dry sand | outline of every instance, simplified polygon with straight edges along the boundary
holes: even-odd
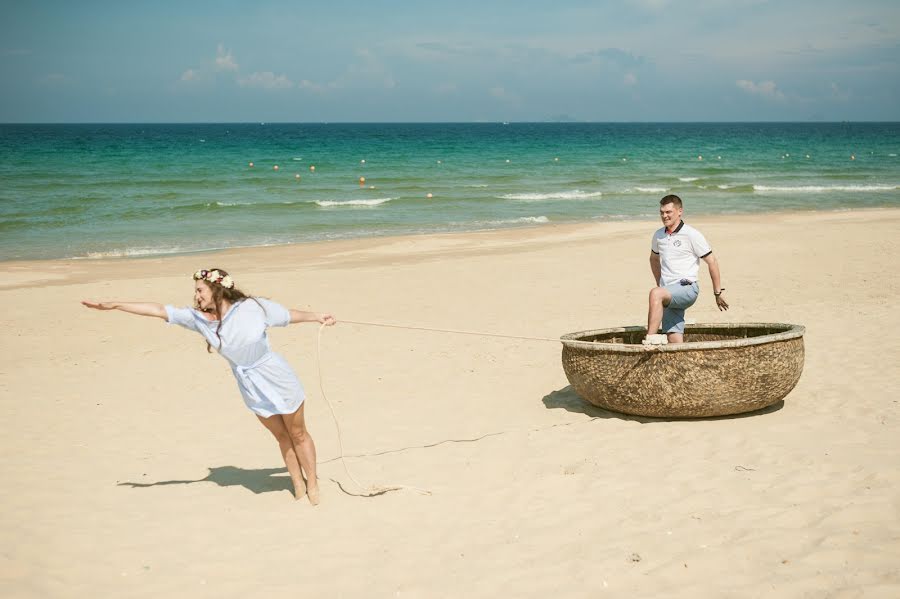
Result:
[[[293,364],[308,388],[307,420],[318,447],[323,503],[295,502],[275,442],[243,405],[225,361],[207,353],[200,337],[153,319],[83,309],[80,298],[190,303],[190,273],[202,265],[228,268],[242,288],[300,309],[330,310],[339,318],[542,337],[591,328],[643,323],[650,278],[647,256],[654,222],[627,222],[315,244],[141,260],[19,262],[0,264],[3,334],[0,588],[4,597],[251,597],[272,593],[327,597],[900,597],[900,339],[897,310],[900,209],[690,219],[708,237],[719,258],[732,311],[717,312],[703,266],[701,298],[688,316],[698,322],[777,321],[806,325],[806,369],[785,403],[759,415],[694,421],[665,421],[628,417],[590,407],[570,391],[560,364],[559,344],[340,324],[323,332],[322,366],[326,391],[340,419],[349,468],[365,484],[403,484],[431,489],[430,497],[404,491],[360,499],[340,467],[336,432],[316,377],[316,324],[272,330],[273,345]]]

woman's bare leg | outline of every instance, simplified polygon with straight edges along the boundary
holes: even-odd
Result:
[[[307,493],[310,503],[316,506],[319,502],[319,490],[316,469],[316,452],[314,443],[306,428],[304,416],[304,403],[294,413],[282,415],[285,426],[293,443],[294,452],[298,459],[303,471],[306,476]]]
[[[291,478],[294,489],[295,499],[299,499],[306,494],[306,485],[302,476],[300,462],[295,450],[293,441],[283,420],[279,414],[271,417],[265,418],[257,416],[261,423],[271,432],[278,442],[282,456]]]

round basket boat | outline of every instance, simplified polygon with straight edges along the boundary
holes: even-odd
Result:
[[[684,343],[645,347],[641,343],[647,328],[638,326],[577,332],[561,336],[563,366],[569,382],[583,399],[598,407],[633,415],[682,418],[720,416],[759,410],[781,400],[793,389],[800,377],[804,363],[804,326],[776,323],[740,323],[736,324],[699,324],[686,326]]]

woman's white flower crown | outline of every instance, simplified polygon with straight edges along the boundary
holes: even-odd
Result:
[[[201,269],[194,273],[193,278],[195,280],[202,280],[213,283],[217,283],[226,288],[230,289],[234,287],[234,282],[230,275],[222,275],[220,271],[216,270],[211,270]]]

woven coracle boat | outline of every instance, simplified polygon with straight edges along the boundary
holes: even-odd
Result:
[[[721,416],[758,410],[780,401],[793,389],[800,377],[804,363],[804,326],[778,323],[740,323],[736,324],[698,324],[685,326],[685,343],[656,346],[641,345],[647,328],[638,326],[577,332],[562,336],[562,362],[568,380],[579,395],[595,406],[623,413],[643,416],[683,418]]]

